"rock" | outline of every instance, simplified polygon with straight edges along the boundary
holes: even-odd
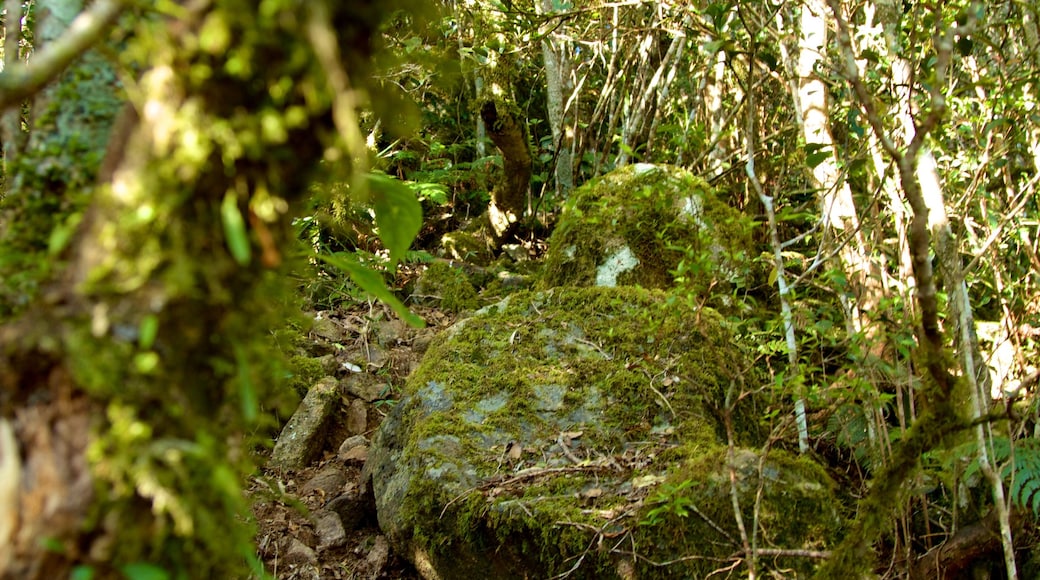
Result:
[[[388,390],[386,383],[371,374],[363,373],[348,376],[344,381],[344,385],[347,392],[367,402],[371,402],[385,397]]]
[[[379,577],[382,571],[386,566],[389,559],[390,547],[385,536],[380,535],[375,537],[366,557],[365,562],[368,573],[365,578],[373,580]]]
[[[338,381],[331,377],[325,377],[311,387],[297,410],[283,429],[274,447],[269,464],[272,468],[286,470],[297,470],[317,459],[321,453],[329,418],[339,401]]]
[[[346,438],[338,449],[337,458],[342,462],[358,461],[363,462],[367,459],[368,447],[368,441],[364,436],[358,435]]]
[[[730,295],[733,285],[743,284],[750,267],[748,257],[752,255],[751,222],[745,217],[716,198],[710,185],[682,168],[641,163],[620,168],[589,183],[571,193],[548,244],[541,287],[597,285],[601,286],[638,285],[649,288],[669,288],[676,284],[675,273],[683,263],[683,289],[697,293],[714,289],[720,298]]]
[[[347,477],[342,467],[335,462],[332,462],[324,467],[300,488],[299,494],[302,498],[315,492],[319,492],[326,497],[334,497],[340,494],[347,479]]]
[[[362,446],[360,447],[354,448],[340,455],[340,459],[345,463],[354,462],[364,463],[367,459],[368,455],[368,446]]]
[[[432,328],[426,328],[416,333],[412,340],[412,350],[419,353],[424,353],[427,349],[437,334],[436,330]]]
[[[316,358],[323,371],[327,375],[334,375],[341,369],[335,355],[331,354],[327,354]]]
[[[340,445],[338,449],[338,453],[341,454],[345,453],[355,448],[369,444],[368,441],[363,435],[354,435],[346,438]]]
[[[347,411],[346,424],[348,432],[354,435],[362,434],[368,430],[367,423],[367,410],[364,401],[355,398],[351,403]]]
[[[334,320],[327,318],[327,313],[322,312],[317,314],[313,320],[312,326],[310,331],[313,335],[333,343],[343,342],[347,337],[347,330],[340,324]]]
[[[313,565],[317,563],[317,557],[315,551],[296,538],[292,538],[290,544],[283,557],[286,564],[303,565]]]
[[[390,360],[390,354],[388,350],[377,344],[369,343],[364,348],[362,353],[364,357],[368,371],[373,372],[384,367]]]
[[[352,531],[360,528],[374,511],[371,495],[366,494],[356,486],[349,486],[346,491],[333,499],[325,506],[326,510],[337,514],[345,531]]]
[[[372,325],[375,335],[377,343],[384,348],[391,346],[396,343],[409,331],[409,327],[404,321],[394,318],[387,320],[381,320],[375,321]]]
[[[418,301],[427,302],[432,301],[444,310],[456,312],[476,310],[478,302],[477,291],[461,267],[454,267],[447,262],[440,261],[429,264],[426,270],[416,283],[413,298]]]
[[[341,518],[337,513],[331,511],[327,511],[320,514],[318,517],[315,528],[318,539],[318,544],[317,548],[318,552],[340,547],[346,544],[346,533]]]
[[[403,389],[403,397],[374,436],[363,475],[372,487],[379,524],[394,552],[410,559],[426,578],[514,578],[518,569],[533,578],[661,577],[662,571],[647,562],[672,561],[667,577],[704,578],[742,551],[731,501],[730,470],[734,473],[745,525],[752,526],[759,489],[758,547],[791,550],[825,550],[835,545],[841,525],[833,483],[818,464],[780,451],[757,452],[768,434],[758,421],[769,402],[759,387],[767,382],[734,340],[723,318],[709,307],[692,312],[671,305],[663,293],[628,287],[520,292],[449,329],[433,342],[423,361]],[[810,576],[819,561],[789,555],[759,559],[759,573]],[[641,558],[588,546],[613,546],[620,539],[637,550]],[[729,457],[724,416],[733,424],[736,452]],[[739,402],[726,411],[726,399]]]

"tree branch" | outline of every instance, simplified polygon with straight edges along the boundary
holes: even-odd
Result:
[[[19,64],[0,73],[0,110],[15,106],[34,94],[59,75],[85,51],[97,42],[119,16],[128,3],[128,0],[96,0],[88,10],[83,12],[74,20],[65,34],[39,52],[35,54],[31,65]]]

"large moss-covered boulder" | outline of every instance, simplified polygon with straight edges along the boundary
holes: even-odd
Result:
[[[669,288],[679,284],[696,294],[707,294],[709,290],[725,295],[734,285],[742,285],[748,273],[748,256],[752,256],[751,221],[718,199],[712,186],[677,166],[635,164],[618,169],[591,182],[573,192],[548,243],[542,287],[586,285],[608,286],[637,285],[649,288]]]
[[[760,558],[758,569],[811,571],[816,562],[803,554],[832,545],[838,524],[833,485],[823,470],[809,460],[778,452],[766,454],[750,450],[763,442],[761,380],[715,311],[678,309],[660,292],[631,287],[589,287],[518,293],[449,329],[435,342],[405,388],[405,396],[381,426],[366,463],[381,526],[397,551],[411,559],[426,578],[545,578],[567,573],[570,578],[701,578],[744,557],[731,495],[735,489],[747,534],[755,533],[755,547],[774,550],[769,558]]]

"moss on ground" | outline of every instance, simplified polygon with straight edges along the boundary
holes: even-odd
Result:
[[[421,297],[437,300],[441,309],[453,312],[472,311],[478,307],[478,298],[476,289],[464,272],[460,268],[456,268],[444,262],[434,262],[429,265],[419,282],[417,292]]]

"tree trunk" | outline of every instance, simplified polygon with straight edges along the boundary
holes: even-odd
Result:
[[[10,70],[20,61],[20,43],[22,35],[21,21],[22,17],[22,0],[5,0],[4,70]],[[21,109],[17,107],[5,111],[0,122],[0,140],[2,138],[4,171],[8,173],[12,170],[20,149],[22,139],[21,118]]]
[[[488,210],[488,215],[491,227],[492,246],[497,249],[514,234],[519,224],[530,189],[530,182],[532,174],[532,159],[525,122],[519,111],[514,105],[494,100],[485,100],[480,106],[480,113],[492,142],[501,150],[503,158],[503,175],[491,193],[491,200]]]
[[[0,486],[0,509],[16,505],[17,516],[6,540],[0,578],[66,578],[83,565],[97,577],[114,577],[122,564],[147,562],[171,572],[172,577],[243,577],[257,572],[251,531],[244,521],[238,478],[250,470],[245,430],[256,430],[261,405],[268,410],[280,394],[270,378],[279,374],[262,337],[283,315],[273,308],[283,287],[271,271],[291,230],[289,209],[298,203],[324,151],[339,145],[331,113],[336,96],[314,92],[333,83],[313,68],[317,48],[300,41],[314,31],[339,31],[334,50],[357,98],[371,78],[367,57],[384,11],[329,2],[327,19],[313,4],[301,13],[240,12],[240,2],[194,4],[173,24],[141,19],[136,37],[147,43],[151,64],[137,80],[139,121],[114,135],[111,182],[99,189],[76,234],[66,269],[26,313],[0,328],[0,422],[0,472],[23,472],[14,500]],[[208,37],[218,45],[197,42],[201,24],[226,25],[226,36]],[[12,465],[9,431],[20,450]],[[219,47],[220,38],[242,44]],[[270,86],[291,87],[275,95]],[[294,114],[271,118],[273,110]]]
[[[553,148],[555,163],[554,171],[556,192],[558,196],[565,197],[573,187],[573,168],[572,163],[573,129],[565,124],[564,120],[566,116],[564,96],[566,66],[561,49],[565,42],[554,33],[549,33],[542,41],[542,49],[546,75],[548,120],[553,136]],[[542,0],[535,6],[542,15],[553,14],[553,0]]]

